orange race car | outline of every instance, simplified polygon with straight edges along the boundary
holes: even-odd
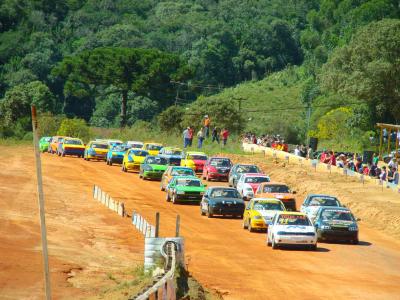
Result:
[[[265,182],[261,183],[256,192],[255,198],[275,198],[281,200],[288,211],[296,211],[296,200],[295,196],[296,192],[291,190],[286,184],[274,182]]]
[[[53,154],[58,154],[58,152],[59,144],[62,143],[65,137],[66,136],[53,136],[51,139],[51,141],[49,147],[49,152]]]

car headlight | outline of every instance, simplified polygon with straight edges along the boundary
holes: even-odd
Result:
[[[329,225],[322,225],[321,228],[323,230],[327,230],[331,229],[331,226]]]
[[[351,226],[347,229],[349,229],[349,231],[358,231],[358,227],[356,226]]]
[[[180,195],[185,194],[185,192],[183,191],[177,191],[176,193]]]
[[[152,171],[153,169],[151,166],[147,165],[146,164],[143,168],[143,170],[148,171]]]
[[[262,219],[262,217],[258,215],[253,217],[255,218],[253,219],[257,220]]]

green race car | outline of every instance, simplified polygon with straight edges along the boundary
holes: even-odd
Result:
[[[168,202],[171,201],[175,204],[182,201],[195,201],[200,202],[205,192],[206,185],[203,184],[200,179],[195,176],[174,176],[166,187],[166,199]]]
[[[41,152],[47,152],[48,150],[48,148],[50,144],[51,137],[42,137],[39,141],[39,148]]]
[[[154,156],[147,156],[143,162],[140,166],[139,177],[145,179],[149,178],[150,179],[154,179],[161,180],[161,178],[168,166],[168,162],[164,157]]]

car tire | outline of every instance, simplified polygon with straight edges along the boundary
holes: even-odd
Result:
[[[312,251],[316,251],[317,249],[317,244],[313,244],[315,245],[312,245],[308,248]]]
[[[205,213],[201,207],[201,204],[200,206],[200,211],[202,217],[203,215],[204,217]]]
[[[211,213],[209,208],[208,207],[207,214],[208,219],[209,218],[213,218],[213,214]]]
[[[247,228],[249,232],[254,232],[254,230],[251,225],[251,219],[248,220]]]
[[[127,172],[127,170],[124,164],[122,166],[122,170],[123,172]]]
[[[112,166],[113,164],[111,159],[109,162],[109,166]]]
[[[167,190],[166,197],[166,201],[169,202],[171,201],[171,199]]]
[[[271,243],[272,249],[275,249],[273,250],[278,249],[278,244],[274,242],[276,241],[275,240],[273,236],[272,235],[272,239]]]
[[[267,235],[267,246],[271,247],[272,245],[272,244],[269,238],[269,235]]]
[[[65,153],[63,151],[61,154],[62,157],[65,157]]]
[[[243,220],[242,225],[243,229],[247,229],[247,225],[244,219]]]
[[[209,182],[210,180],[208,172],[206,176],[206,181]]]
[[[175,193],[172,197],[172,202],[173,204],[177,204],[178,203],[176,194]]]
[[[164,189],[163,185],[161,181],[160,185],[160,189],[161,191],[165,191],[165,187]]]

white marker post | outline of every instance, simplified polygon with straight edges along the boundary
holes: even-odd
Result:
[[[39,142],[37,130],[38,124],[37,125],[36,109],[34,105],[31,108],[32,119],[33,139],[35,156],[36,166],[37,181],[38,195],[39,208],[40,222],[41,233],[42,251],[44,267],[45,283],[45,291],[46,299],[49,300],[51,299],[51,291],[50,278],[48,258],[47,235],[46,229],[45,218],[44,198],[43,193],[43,186],[42,177],[41,162],[39,146]]]

